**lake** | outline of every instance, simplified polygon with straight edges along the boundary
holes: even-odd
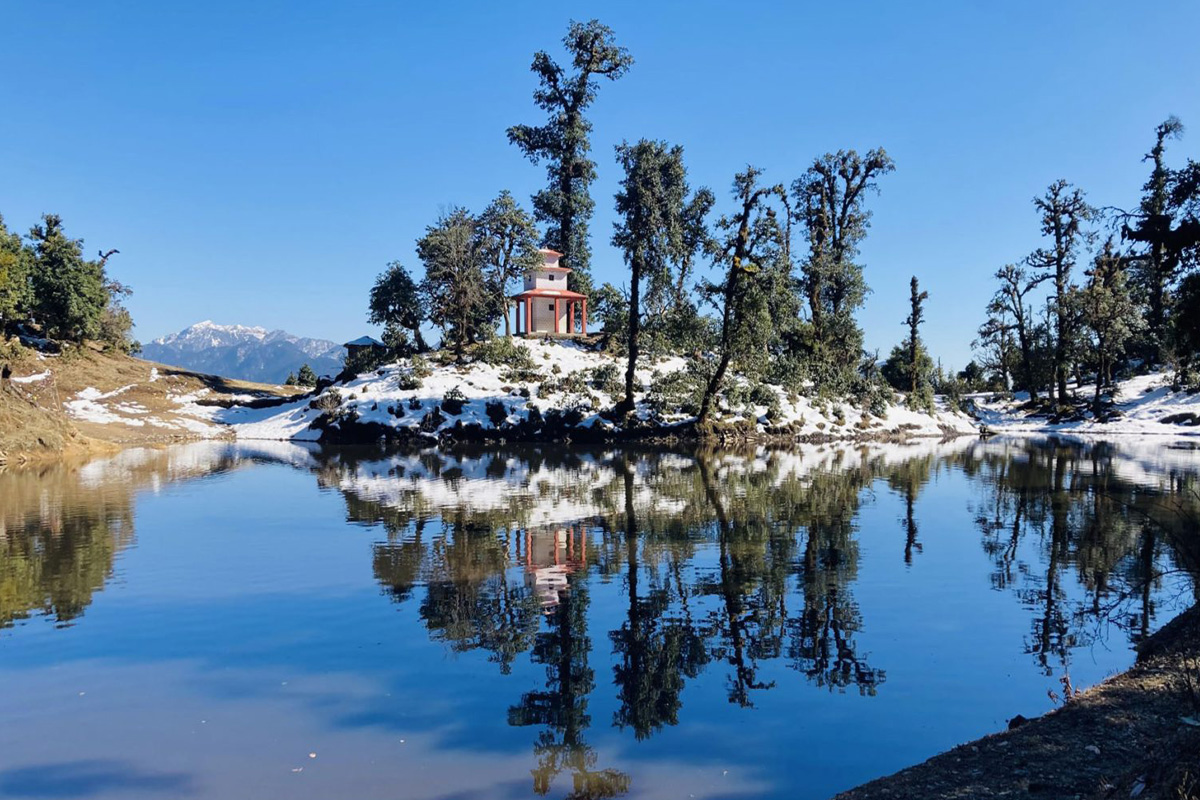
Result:
[[[0,471],[0,798],[109,798],[825,797],[1054,707],[1065,685],[1089,686],[1133,663],[1135,644],[1197,600],[1200,449],[1175,441],[1075,442],[965,439],[947,443],[720,450],[532,446],[390,452],[270,443],[201,443],[122,452],[96,461]]]

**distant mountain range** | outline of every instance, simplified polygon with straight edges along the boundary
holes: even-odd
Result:
[[[341,345],[331,341],[297,336],[282,330],[268,331],[264,328],[238,325],[219,325],[208,320],[143,345],[141,356],[146,359],[205,373],[259,382],[279,384],[306,363],[319,375],[333,375],[341,370],[345,351]]]

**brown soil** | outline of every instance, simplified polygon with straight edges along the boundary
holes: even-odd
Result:
[[[28,461],[110,449],[114,447],[180,441],[197,438],[197,432],[137,422],[150,417],[167,424],[191,419],[180,413],[179,396],[202,393],[202,403],[221,403],[233,395],[250,395],[261,398],[278,397],[301,393],[299,389],[226,379],[85,347],[54,357],[39,358],[34,351],[11,344],[0,344],[0,363],[8,365],[14,378],[33,376],[48,370],[51,374],[47,378],[30,382],[0,381],[0,463]],[[138,407],[137,414],[120,414],[122,421],[101,423],[70,418],[64,405],[90,386],[106,394],[128,386],[109,402],[114,409]]]
[[[838,795],[835,800],[971,798],[1141,798],[1145,800],[1200,800],[1200,728],[1183,721],[1200,717],[1200,609],[1199,605],[1181,615],[1141,646],[1136,666],[1080,694],[1055,711],[1006,731],[960,746],[916,766]]]

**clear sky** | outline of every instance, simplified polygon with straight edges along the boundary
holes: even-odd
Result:
[[[374,276],[393,258],[420,272],[413,243],[442,208],[456,203],[477,210],[505,187],[525,203],[544,178],[504,137],[509,124],[541,122],[528,65],[537,48],[561,57],[560,41],[569,19],[601,18],[637,60],[623,80],[604,84],[593,112],[597,211],[592,230],[595,279],[623,282],[626,268],[610,243],[617,178],[612,146],[623,139],[660,138],[683,145],[692,185],[711,185],[727,208],[731,178],[747,162],[763,167],[768,179],[792,182],[819,153],[884,146],[898,165],[869,204],[876,215],[862,258],[873,293],[860,316],[870,347],[886,351],[904,335],[909,276],[916,274],[930,293],[926,339],[947,365],[963,366],[997,267],[1039,245],[1032,197],[1059,176],[1081,185],[1095,205],[1133,205],[1147,170],[1142,162],[1156,124],[1173,112],[1195,129],[1172,149],[1172,161],[1200,156],[1200,3],[1170,2],[647,3],[160,2],[5,2],[0,3],[0,210],[10,227],[25,231],[47,210],[63,214],[69,234],[86,238],[87,252],[118,247],[110,272],[136,290],[129,304],[144,342],[202,319],[271,327],[340,341],[366,333],[365,303]]]

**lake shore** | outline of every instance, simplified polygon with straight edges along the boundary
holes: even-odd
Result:
[[[837,795],[834,800],[870,800],[901,797],[928,800],[956,798],[1023,797],[1056,798],[1139,798],[1157,800],[1184,800],[1200,796],[1200,662],[1200,606],[1192,607],[1141,643],[1134,667],[1074,696],[1060,708],[1030,721],[1014,720],[1007,730],[961,745],[920,764]]]

